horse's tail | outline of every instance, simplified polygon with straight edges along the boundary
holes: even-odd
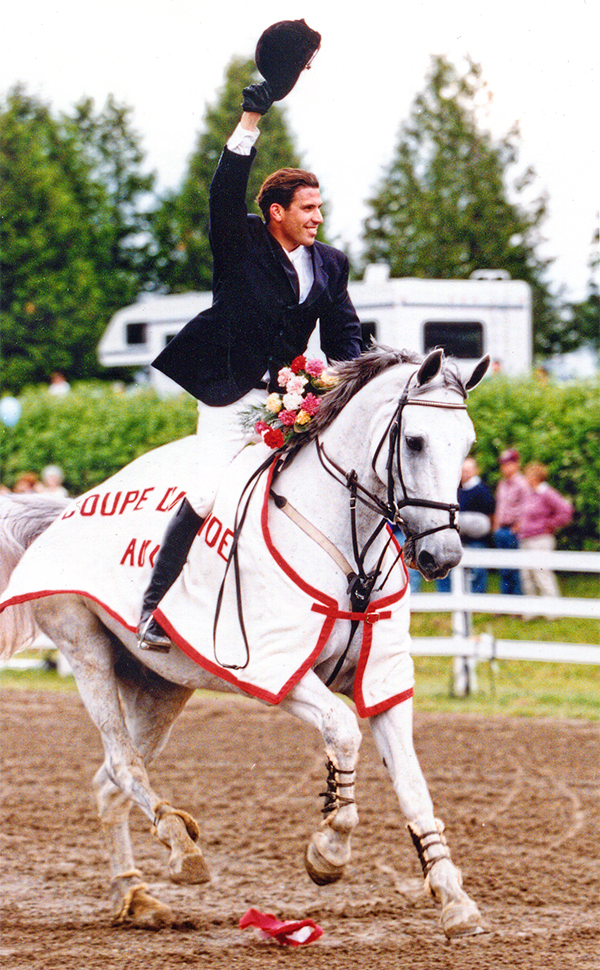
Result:
[[[43,496],[20,497],[16,496],[2,496],[0,500],[0,594],[6,589],[12,572],[26,550],[34,541],[63,511],[67,502],[63,499],[53,499]],[[33,609],[29,603],[23,603],[9,608],[0,613],[0,659],[6,660],[19,650],[31,643],[39,632],[34,619]]]

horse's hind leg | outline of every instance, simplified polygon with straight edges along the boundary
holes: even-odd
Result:
[[[412,702],[408,700],[370,719],[377,746],[388,770],[422,865],[427,887],[433,896],[442,905],[441,922],[447,938],[482,932],[479,909],[462,888],[462,876],[460,870],[452,863],[443,830],[443,825],[434,816],[433,804],[413,746],[412,731]]]
[[[191,689],[167,681],[143,667],[135,658],[125,657],[115,668],[119,686],[119,693],[127,727],[135,745],[148,766],[162,750],[167,742],[172,725],[193,692]],[[169,874],[172,881],[179,883],[196,884],[209,881],[210,875],[198,844],[199,830],[196,821],[186,812],[172,808],[167,802],[161,801],[155,810],[154,824],[158,838],[170,849]]]
[[[111,872],[111,907],[114,918],[119,922],[128,921],[147,928],[156,928],[171,923],[172,915],[168,907],[149,895],[134,862],[129,829],[129,816],[132,803],[110,779],[104,764],[96,775],[94,781],[100,820],[110,860]],[[166,745],[172,724],[191,694],[189,689],[172,684],[152,675],[153,689],[150,694],[142,690],[138,683],[148,679],[148,675],[140,671],[137,685],[118,675],[121,667],[117,665],[120,697],[128,728],[135,744],[146,764],[150,763]],[[197,883],[207,881],[210,877],[199,846],[190,837],[186,823],[176,814],[169,819],[166,814],[159,824],[164,838],[166,827],[171,826],[169,871],[172,881]]]
[[[133,800],[155,825],[158,838],[171,848],[171,856],[175,861],[170,875],[177,877],[185,869],[182,881],[190,879],[189,866],[180,867],[178,861],[186,857],[202,858],[199,848],[189,834],[197,835],[197,824],[185,813],[175,811],[152,790],[144,763],[145,754],[151,757],[167,739],[169,726],[184,703],[184,695],[176,688],[161,712],[160,702],[150,694],[144,699],[143,686],[137,691],[123,684],[119,687],[115,673],[115,648],[99,620],[80,600],[61,597],[60,601],[52,598],[41,599],[36,610],[38,623],[69,660],[84,706],[100,732],[105,753],[105,763],[95,779],[102,824],[111,832],[110,854],[114,880],[119,878],[123,894],[127,895],[139,878],[134,866],[129,839],[128,824],[129,803]],[[194,882],[205,881],[207,873],[203,862],[197,863]],[[124,710],[128,710],[131,733],[125,719]]]
[[[359,820],[354,799],[355,772],[361,739],[358,723],[354,714],[347,704],[329,690],[313,672],[309,671],[281,704],[284,709],[318,728],[324,738],[329,771],[324,812],[325,819],[320,828],[311,838],[306,851],[305,862],[307,873],[320,886],[340,880],[351,855],[351,835]]]

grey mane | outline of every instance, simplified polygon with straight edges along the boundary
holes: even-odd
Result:
[[[359,357],[352,360],[335,363],[333,366],[340,379],[338,386],[325,394],[321,399],[320,409],[311,422],[306,432],[294,436],[286,448],[282,449],[283,453],[294,453],[301,447],[316,438],[331,424],[357,392],[372,380],[390,368],[402,364],[414,364],[417,369],[426,357],[413,351],[392,349],[383,345],[374,344]],[[451,387],[459,392],[466,399],[467,393],[458,372],[454,367],[448,366],[448,359],[443,357],[440,375],[443,386]]]

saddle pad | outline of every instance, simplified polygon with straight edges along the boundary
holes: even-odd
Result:
[[[330,592],[340,590],[340,571],[316,544],[310,575],[332,576],[331,589],[318,589],[287,562],[284,552],[273,545],[268,516],[280,514],[268,502],[271,472],[260,477],[248,502],[238,552],[239,578],[231,554],[236,523],[250,493],[243,488],[268,451],[261,445],[247,448],[236,460],[222,486],[213,511],[196,537],[182,573],[162,601],[155,615],[181,650],[204,668],[260,699],[277,704],[315,663],[339,621],[360,620],[356,636],[361,648],[353,696],[360,716],[372,716],[413,694],[413,663],[409,654],[409,611],[403,600],[408,587],[404,565],[392,566],[397,550],[391,550],[383,571],[392,568],[385,596],[371,602],[365,614],[350,614],[348,603]],[[0,610],[14,603],[62,592],[79,593],[97,602],[130,630],[136,630],[141,602],[166,525],[197,468],[194,437],[175,442],[140,457],[110,479],[71,503],[57,521],[36,540],[21,560],[0,603]]]

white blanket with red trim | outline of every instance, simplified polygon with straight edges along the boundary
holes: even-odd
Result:
[[[269,452],[257,445],[240,454],[221,489],[214,509],[194,542],[182,574],[160,604],[157,616],[179,647],[199,665],[271,704],[279,702],[318,658],[341,621],[347,629],[349,603],[311,585],[310,578],[291,568],[283,549],[274,548],[268,517],[280,514],[268,500],[268,475],[262,475],[249,504],[239,547],[239,587],[234,564],[229,562],[241,493],[252,472]],[[132,631],[137,625],[141,600],[169,517],[180,502],[196,467],[194,437],[175,442],[135,460],[111,479],[72,502],[61,516],[26,552],[0,602],[0,610],[15,603],[59,592],[78,592],[97,602]],[[363,640],[353,695],[361,717],[386,709],[413,693],[413,664],[408,652],[409,610],[404,598],[407,586],[404,566],[396,565],[386,585],[385,595],[372,601],[356,635]],[[337,574],[331,589],[340,589],[338,569],[315,543],[311,575]]]

